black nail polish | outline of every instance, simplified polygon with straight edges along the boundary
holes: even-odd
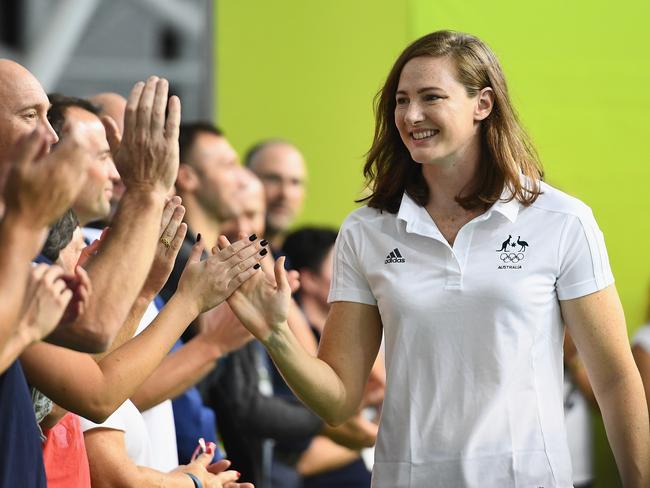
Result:
[[[266,240],[262,240],[260,243],[261,246],[266,246],[268,245],[268,241]]]
[[[255,241],[257,238],[256,234],[253,234],[249,236],[249,240],[251,241]]]
[[[262,256],[264,256],[268,253],[267,249],[263,249],[260,251],[260,255]]]
[[[201,241],[201,233],[199,233],[198,232],[196,241],[197,243]]]
[[[253,269],[257,269],[256,270],[260,268],[262,266],[258,263],[256,263],[253,267]]]

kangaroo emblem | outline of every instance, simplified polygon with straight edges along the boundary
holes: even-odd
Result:
[[[520,236],[518,236],[516,243],[517,245],[521,246],[519,250],[519,252],[524,252],[529,245],[526,241],[522,241],[520,240]]]
[[[497,252],[507,251],[508,245],[511,245],[510,240],[512,237],[513,236],[509,235],[507,240],[502,243],[501,249],[497,250]]]

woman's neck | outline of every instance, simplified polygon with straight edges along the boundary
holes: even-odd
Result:
[[[429,189],[429,200],[426,205],[426,209],[430,214],[435,215],[442,213],[453,214],[467,212],[456,202],[456,197],[461,196],[471,189],[476,178],[480,161],[480,141],[478,138],[461,152],[448,161],[423,164],[422,173]]]

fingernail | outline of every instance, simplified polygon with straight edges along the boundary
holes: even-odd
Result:
[[[263,249],[260,251],[260,255],[264,256],[265,255],[268,253],[267,249]]]
[[[237,478],[240,478],[241,477],[241,473],[237,471],[235,471],[235,472],[237,476]]]
[[[257,238],[256,234],[253,234],[249,236],[249,241],[255,241]]]
[[[261,246],[266,246],[268,243],[268,241],[266,240],[262,240],[260,243]]]
[[[253,267],[253,269],[258,269],[262,266],[258,263],[256,263]]]
[[[197,243],[200,242],[202,235],[201,237],[201,233],[199,233],[198,232],[196,241]]]

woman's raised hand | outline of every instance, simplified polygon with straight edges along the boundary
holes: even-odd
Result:
[[[291,295],[291,291],[284,265],[285,257],[280,257],[275,263],[274,271],[275,281],[262,272],[256,273],[253,277],[232,293],[228,299],[228,303],[233,311],[244,325],[255,337],[264,342],[271,336],[274,331],[282,326],[287,320]],[[221,236],[218,243],[219,249],[228,246],[229,242],[225,237]]]
[[[180,279],[176,294],[195,304],[197,313],[202,313],[218,305],[227,299],[235,290],[252,277],[261,273],[257,273],[260,267],[259,262],[267,253],[265,247],[268,243],[259,239],[253,235],[219,249],[206,259],[200,260],[204,248],[203,243],[199,241],[195,244],[186,266]]]

